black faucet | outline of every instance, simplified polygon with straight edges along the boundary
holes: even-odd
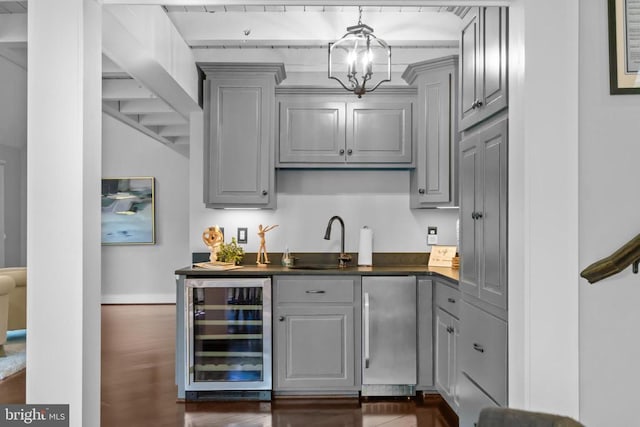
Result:
[[[352,260],[351,256],[345,253],[344,242],[345,229],[344,222],[341,217],[336,215],[330,218],[324,237],[325,240],[329,240],[331,232],[332,224],[335,220],[338,220],[341,226],[341,250],[340,254],[338,258],[339,263],[339,267],[347,267],[347,263]]]

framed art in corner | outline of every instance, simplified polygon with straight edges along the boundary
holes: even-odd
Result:
[[[117,178],[102,178],[101,202],[102,208],[102,245],[141,244],[155,244],[155,208],[154,177],[121,177]]]
[[[640,0],[608,0],[609,53],[610,58],[610,94],[640,94]]]

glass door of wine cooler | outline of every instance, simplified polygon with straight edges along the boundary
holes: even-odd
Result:
[[[270,390],[272,381],[271,376],[271,279],[263,278],[251,279],[188,279],[185,284],[185,300],[188,332],[185,336],[188,368],[185,373],[189,376],[185,390]]]

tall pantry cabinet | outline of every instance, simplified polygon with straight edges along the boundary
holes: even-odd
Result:
[[[463,294],[460,309],[459,363],[456,390],[460,402],[459,417],[461,427],[473,427],[483,406],[508,406],[507,371],[507,287],[508,134],[507,39],[508,9],[504,7],[473,7],[464,18],[461,37],[460,73],[459,127],[462,132],[459,153],[460,241],[460,288]]]

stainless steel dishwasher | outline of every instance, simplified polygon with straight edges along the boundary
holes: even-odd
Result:
[[[363,356],[362,371],[362,396],[414,396],[417,379],[417,368],[416,347],[417,343],[416,288],[416,276],[363,276],[362,281],[362,299],[363,315],[362,352]]]

